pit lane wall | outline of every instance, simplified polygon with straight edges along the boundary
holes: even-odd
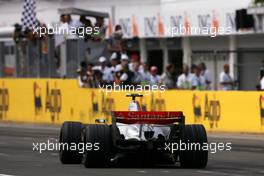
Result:
[[[114,110],[127,110],[130,98],[125,97],[126,92],[107,92],[100,89],[93,89],[79,88],[76,80],[48,79],[0,79],[0,117],[1,121],[27,122],[34,123],[52,123],[59,124],[67,120],[76,121],[80,121],[86,123],[95,123],[95,119],[102,118],[111,123],[110,112]],[[214,91],[189,91],[167,90],[164,92],[159,91],[153,92],[144,92],[144,97],[138,99],[144,110],[153,111],[183,111],[186,117],[186,123],[203,123],[208,130],[215,131],[240,132],[249,132],[264,133],[264,92],[256,92],[234,91],[230,92]]]

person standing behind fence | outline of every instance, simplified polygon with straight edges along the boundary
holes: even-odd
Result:
[[[95,31],[95,29],[92,35],[92,37],[93,41],[100,42],[104,41],[106,33],[107,26],[106,26],[104,22],[104,18],[102,17],[96,17],[96,20],[94,25],[94,29],[97,28],[99,28],[99,30]]]
[[[125,52],[124,51],[123,44],[123,34],[122,29],[120,25],[116,25],[115,28],[115,29],[114,33],[110,36],[107,48],[110,53],[115,53],[117,54],[117,58],[120,59],[121,57],[121,53]]]
[[[129,65],[128,67],[129,62],[129,59],[127,55],[126,54],[122,54],[121,57],[121,64],[120,64],[116,66],[115,81],[116,84],[125,85],[132,85],[133,77],[134,77],[134,73],[129,70]]]
[[[149,67],[148,63],[144,62],[142,65],[142,69],[139,69],[139,72],[141,72],[143,78],[143,82],[142,80],[141,85],[149,85],[150,81],[150,79],[151,75],[149,71]]]
[[[171,89],[175,88],[175,81],[173,71],[174,73],[174,68],[172,64],[168,64],[166,67],[166,71],[162,74],[161,78],[161,82],[167,87],[165,88]]]
[[[76,39],[78,38],[78,34],[75,32],[71,32],[75,30],[77,30],[81,25],[82,27],[82,23],[78,20],[72,19],[71,15],[67,14],[65,14],[64,17],[65,23],[66,21],[66,25],[68,28],[69,32],[67,32],[67,39]]]
[[[200,63],[198,67],[199,67],[201,71],[201,75],[204,77],[206,86],[205,87],[206,90],[211,90],[211,85],[212,81],[211,78],[211,74],[209,70],[207,68],[205,64],[206,63],[201,62],[203,63]]]
[[[83,88],[88,87],[89,87],[88,82],[88,76],[87,63],[84,61],[83,61],[80,63],[80,67],[77,71],[78,76],[77,78],[79,86]]]
[[[264,60],[262,60],[262,63],[260,68],[259,75],[257,79],[258,81],[257,80],[258,84],[256,85],[256,89],[259,90],[264,90],[264,78],[263,80],[264,76]]]
[[[191,85],[193,84],[191,84],[192,78],[193,76],[189,73],[189,69],[188,65],[183,65],[182,72],[182,74],[178,77],[177,81],[177,85],[178,89],[191,89]]]
[[[150,75],[151,73],[150,78],[150,85],[159,85],[160,83],[160,79],[161,81],[160,76],[159,74],[158,76],[158,68],[155,66],[151,66],[150,71]]]
[[[82,33],[78,34],[82,37],[84,37],[84,40],[87,41],[92,38],[91,34],[88,33],[84,30],[86,29],[93,28],[93,25],[90,19],[88,19],[84,16],[80,16],[80,20],[81,26],[79,27],[82,27],[86,28],[82,30],[83,34]]]
[[[130,59],[131,57],[131,62],[129,63],[129,67],[130,71],[134,71],[135,65],[137,66],[138,62],[139,64],[139,71],[143,70],[143,67],[140,63],[140,58],[138,54],[134,53],[135,54],[131,54]]]
[[[107,65],[107,61],[105,57],[103,56],[101,56],[98,60],[100,65],[98,66],[96,66],[95,65],[94,70],[99,70],[102,74],[102,79],[104,84],[112,84],[114,80],[112,73],[111,68],[110,69]]]
[[[260,80],[260,90],[262,90],[263,92],[264,88],[264,76],[263,74]]]
[[[201,75],[201,71],[200,67],[195,67],[194,70],[194,74],[191,79],[192,90],[205,90],[206,85],[205,78]]]
[[[142,85],[142,83],[144,80],[144,78],[142,72],[140,72],[140,62],[134,62],[133,65],[133,70],[134,76],[132,80],[133,84],[136,85]]]
[[[220,73],[219,79],[220,81],[219,80],[220,84],[220,90],[233,90],[233,87],[234,83],[232,77],[230,75],[229,65],[227,64],[225,64],[223,68],[224,69],[223,72]]]

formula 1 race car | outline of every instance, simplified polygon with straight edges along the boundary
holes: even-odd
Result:
[[[141,111],[139,104],[135,99],[143,96],[138,94],[128,94],[127,96],[133,98],[129,105],[129,111],[116,111],[112,112],[112,124],[83,124],[79,122],[72,122],[68,121],[63,123],[60,133],[59,142],[67,145],[76,144],[74,145],[85,144],[85,149],[83,153],[78,150],[73,150],[61,148],[59,153],[60,161],[64,164],[78,164],[83,163],[85,167],[106,167],[126,163],[130,166],[139,166],[134,163],[140,164],[140,166],[153,166],[156,164],[168,164],[170,163],[175,165],[179,162],[181,167],[188,168],[206,168],[208,157],[208,151],[204,150],[200,147],[190,148],[191,145],[196,146],[202,145],[207,142],[207,135],[203,125],[185,125],[185,117],[181,111],[167,111],[149,112]]]

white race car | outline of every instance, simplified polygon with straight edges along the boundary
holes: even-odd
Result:
[[[203,125],[185,125],[185,117],[181,111],[159,111],[151,112],[141,111],[140,104],[136,101],[136,97],[140,97],[143,95],[135,94],[126,95],[133,98],[129,105],[129,111],[116,111],[112,112],[112,124],[83,124],[79,122],[64,122],[61,128],[59,141],[63,144],[73,144],[78,145],[82,144],[86,146],[84,153],[77,150],[72,150],[69,148],[60,148],[60,161],[64,164],[74,164],[83,163],[85,167],[107,167],[126,163],[130,166],[139,166],[134,163],[138,163],[144,166],[153,166],[158,163],[167,163],[176,164],[178,161],[182,167],[189,168],[205,168],[208,160],[208,151],[202,149],[202,145],[207,142],[207,135]],[[186,147],[192,145],[197,146],[194,148]],[[181,150],[181,145],[186,145]]]

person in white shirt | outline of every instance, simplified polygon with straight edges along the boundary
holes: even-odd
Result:
[[[224,71],[220,73],[219,79],[220,85],[220,90],[232,90],[233,88],[234,83],[232,78],[229,73],[229,65],[227,64],[225,64],[223,68],[224,68]]]
[[[150,75],[151,73],[150,80],[150,85],[158,85],[160,82],[160,76],[158,74],[158,68],[156,66],[152,66],[150,70]]]
[[[129,62],[129,58],[127,54],[121,54],[121,63],[117,65],[116,64],[115,71],[116,72],[118,72],[122,70],[124,66],[125,67],[128,66]]]
[[[196,67],[195,69],[194,67],[194,74],[191,79],[192,89],[193,90],[205,90],[206,84],[206,82],[204,76],[201,75],[201,71],[200,67]]]
[[[118,84],[127,85],[131,85],[133,80],[134,73],[129,70],[129,65],[128,67],[129,61],[129,56],[128,58],[127,54],[121,54],[121,64],[120,64],[116,66],[115,79],[115,83]]]
[[[205,64],[205,62],[204,64],[203,62],[199,64],[199,68],[201,69],[201,75],[204,77],[206,85],[205,89],[207,90],[211,90],[211,85],[212,81],[210,72],[207,68]]]
[[[107,67],[106,61],[107,61],[105,57],[103,56],[101,56],[98,61],[99,61],[100,65],[95,67],[94,66],[94,70],[100,70],[102,74],[102,79],[104,83],[109,84],[113,82],[114,81],[114,77],[113,77],[111,68]]]
[[[77,30],[81,25],[82,27],[82,23],[78,20],[74,19],[72,19],[71,15],[67,14],[65,16],[65,20],[68,26],[68,30],[67,39],[76,39],[78,38],[77,34]]]
[[[189,68],[188,65],[184,65],[183,67],[182,74],[178,77],[177,82],[177,87],[180,89],[190,89],[192,88],[191,84],[192,86],[192,76],[189,72]]]
[[[260,81],[260,90],[264,90],[264,76],[263,76]]]
[[[144,75],[143,75],[141,71],[140,73],[140,64],[139,62],[135,62],[133,65],[133,74],[134,72],[133,83],[136,85],[141,85],[141,84],[144,80]]]
[[[259,75],[258,79],[259,83],[257,86],[257,90],[264,90],[264,60],[262,60],[262,64],[260,68]]]
[[[260,81],[260,90],[264,90],[264,76],[263,76]]]
[[[139,68],[139,72],[141,72],[143,79],[144,80],[140,83],[143,85],[149,85],[151,75],[149,71],[149,66],[147,62],[146,62],[142,64],[142,69]]]
[[[77,78],[79,86],[83,88],[88,87],[88,81],[89,77],[87,71],[87,63],[84,61],[83,60],[80,64],[80,68],[78,69],[77,70],[78,77]]]
[[[170,89],[175,88],[175,84],[176,84],[175,80],[174,71],[174,66],[172,64],[168,64],[166,67],[166,68],[165,72],[161,75],[161,79],[162,85],[163,83],[166,87],[166,88]]]
[[[133,54],[130,56],[131,60],[129,64],[129,70],[133,72],[134,72],[134,68],[138,66],[138,62],[140,64],[139,67],[139,69],[140,73],[143,69],[143,66],[140,62],[140,58],[138,54]]]

